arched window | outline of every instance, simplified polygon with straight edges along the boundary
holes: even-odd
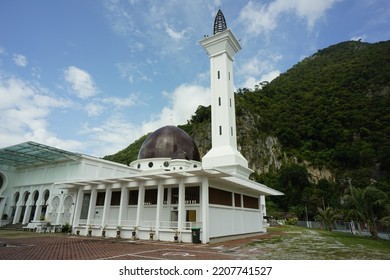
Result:
[[[44,198],[43,205],[47,205],[48,204],[48,200],[50,195],[50,191],[49,190],[45,190],[44,193]]]
[[[39,197],[39,192],[37,191],[36,190],[33,194],[33,205],[36,205]]]
[[[27,190],[24,194],[24,199],[23,203],[24,201],[24,205],[26,205],[30,195],[30,192],[28,191]]]
[[[0,171],[0,191],[3,186],[4,184],[5,186],[5,180],[4,176]]]
[[[14,206],[16,206],[18,202],[20,197],[20,193],[18,192],[16,192],[14,198]]]

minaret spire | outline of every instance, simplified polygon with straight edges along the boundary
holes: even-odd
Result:
[[[236,122],[233,77],[233,57],[241,48],[240,44],[231,31],[227,27],[225,17],[219,8],[214,21],[214,36],[206,37],[199,43],[204,47],[208,54],[210,59],[211,92],[212,94],[211,109],[212,125],[211,123],[212,135],[212,149],[202,158],[202,165],[204,169],[211,168],[218,168],[227,172],[242,176],[247,178],[253,171],[248,168],[248,162],[240,153],[237,149],[237,141]]]
[[[227,28],[227,26],[225,18],[221,10],[219,9],[216,15],[214,22],[214,30],[213,34],[215,35],[216,33],[225,31]]]

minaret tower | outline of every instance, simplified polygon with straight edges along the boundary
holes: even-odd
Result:
[[[235,106],[233,86],[233,57],[241,48],[239,43],[231,31],[227,27],[225,19],[221,10],[219,9],[216,15],[214,23],[214,32],[213,36],[207,36],[199,42],[204,48],[208,54],[210,59],[211,89],[212,98],[211,102],[212,134],[212,149],[202,158],[202,165],[204,169],[211,168],[218,168],[233,174],[246,177],[253,171],[248,168],[248,162],[240,153],[237,149],[237,140],[236,123]]]

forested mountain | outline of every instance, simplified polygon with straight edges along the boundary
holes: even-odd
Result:
[[[373,187],[384,195],[382,201],[373,206],[378,219],[390,215],[390,186],[389,179],[390,155],[390,41],[370,44],[356,41],[349,41],[337,44],[321,50],[300,62],[271,82],[262,82],[255,90],[239,89],[236,95],[236,106],[238,141],[242,153],[248,160],[250,166],[254,171],[253,178],[285,193],[285,197],[271,198],[269,209],[272,213],[287,212],[303,217],[307,208],[309,216],[315,217],[318,207],[342,208],[343,198],[353,188],[364,189],[369,186]],[[202,156],[211,148],[210,107],[200,106],[187,124],[180,126],[190,134],[198,146]],[[128,164],[135,159],[145,136],[113,156],[105,156],[106,159]]]

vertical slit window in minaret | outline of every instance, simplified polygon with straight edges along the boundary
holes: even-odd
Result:
[[[228,78],[230,81],[230,72],[228,72]]]
[[[233,136],[233,127],[231,127],[231,136]]]
[[[219,106],[221,106],[221,96],[220,98],[219,96],[218,101]]]
[[[222,126],[219,126],[219,134],[222,135]]]
[[[217,78],[220,79],[220,71],[218,71],[217,74]]]
[[[230,100],[230,107],[232,107],[232,99],[230,98],[229,102]]]

